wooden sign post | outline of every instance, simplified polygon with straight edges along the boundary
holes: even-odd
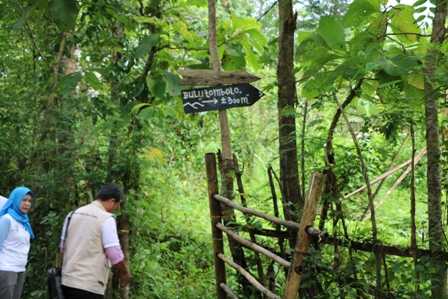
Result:
[[[222,165],[223,179],[221,191],[224,196],[230,199],[233,199],[233,157],[231,145],[231,138],[226,109],[235,107],[248,106],[256,102],[263,95],[258,89],[248,84],[261,78],[243,71],[229,72],[221,71],[221,66],[218,54],[218,49],[216,39],[216,0],[208,0],[208,27],[209,49],[209,58],[211,69],[205,70],[199,70],[185,69],[179,70],[179,74],[182,76],[181,83],[186,86],[200,86],[204,87],[182,91],[184,103],[184,109],[186,113],[193,113],[212,110],[219,110],[219,120],[221,136],[222,152]],[[224,210],[224,218],[227,213]]]
[[[221,70],[216,39],[216,0],[208,0],[208,27],[209,49],[209,58],[211,70],[180,70],[179,74],[183,77],[181,81],[183,85],[202,87],[200,88],[182,91],[185,113],[192,113],[211,110],[219,110],[219,119],[222,149],[221,154],[222,183],[221,190],[223,196],[231,200],[233,199],[233,187],[234,167],[230,131],[226,109],[235,107],[248,106],[257,101],[263,94],[248,83],[258,80],[259,78],[244,71],[236,72],[225,72]],[[243,268],[247,268],[243,250],[240,244],[230,238],[229,245],[233,260]],[[235,216],[232,208],[222,208],[222,221],[227,225],[231,225],[234,221]],[[239,277],[243,289],[243,293],[249,297],[251,291],[245,283],[243,277]],[[218,288],[218,298],[224,295]],[[220,274],[223,269],[216,269]],[[220,266],[215,263],[215,267]]]

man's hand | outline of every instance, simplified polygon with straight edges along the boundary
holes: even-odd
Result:
[[[131,278],[131,276],[127,266],[125,262],[123,261],[114,265],[114,268],[116,268],[118,277],[119,278],[120,288],[123,288],[129,285]]]

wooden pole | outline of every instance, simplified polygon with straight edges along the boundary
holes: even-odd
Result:
[[[222,288],[229,298],[234,299],[238,299],[238,298],[233,292],[230,288],[230,287],[223,283],[221,283],[220,286]]]
[[[233,200],[233,165],[230,130],[228,122],[227,111],[225,110],[219,110],[219,122],[221,135],[223,174],[222,191],[225,197]],[[219,77],[221,69],[216,39],[216,0],[208,0],[208,15],[209,43],[210,63],[215,77]]]
[[[272,299],[281,299],[281,298],[273,293],[265,287],[258,281],[247,271],[242,267],[227,257],[222,254],[219,254],[218,257],[233,268],[237,270],[240,274],[244,276],[249,283],[255,288],[264,294],[267,298]]]
[[[283,266],[286,267],[290,267],[291,263],[282,258],[274,253],[251,241],[244,239],[227,227],[219,223],[218,222],[217,226],[220,230],[224,232],[229,236],[244,246],[251,249],[257,253],[260,253],[277,262]]]
[[[278,224],[283,225],[288,228],[297,229],[299,228],[299,224],[295,222],[291,221],[287,221],[277,218],[254,209],[249,208],[245,208],[238,204],[224,197],[219,195],[215,195],[214,198],[220,202],[224,204],[240,211],[246,214],[248,214],[262,218],[266,220],[275,224]]]
[[[275,186],[273,178],[273,171],[272,166],[268,166],[268,176],[271,193],[273,203],[274,215],[275,217],[279,217],[279,212],[277,196],[275,188]],[[279,239],[278,242],[280,250],[282,254],[285,252],[284,248],[283,239]],[[281,226],[277,224],[275,227],[276,231],[280,232],[281,230]]]
[[[217,228],[217,224],[221,222],[221,211],[220,204],[214,199],[214,195],[218,193],[218,185],[216,161],[215,155],[212,153],[207,153],[205,156],[206,169],[208,186],[208,190],[210,213],[213,244],[214,257],[217,298],[220,299],[226,299],[227,297],[225,291],[220,287],[221,283],[226,284],[226,275],[224,262],[218,258],[218,254],[222,254],[224,252],[223,235],[222,231]]]
[[[219,120],[221,136],[222,150],[222,186],[221,191],[224,196],[231,200],[233,199],[233,181],[234,171],[232,155],[230,131],[228,122],[227,113],[225,110],[219,110]],[[221,67],[218,52],[216,30],[216,25],[217,21],[216,16],[216,0],[208,0],[208,26],[209,48],[210,65],[216,78],[220,77]],[[229,240],[229,246],[234,260],[244,267],[246,267],[246,262],[243,249],[240,247],[238,243],[234,244],[233,240]],[[235,222],[235,219],[233,210],[223,206],[222,214],[222,218],[225,224]],[[250,290],[244,284],[244,279],[240,277],[240,281],[245,295],[250,294]]]
[[[208,0],[208,19],[209,39],[209,43],[210,63],[215,77],[219,77],[221,69],[216,39],[216,0]],[[222,150],[224,169],[226,168],[226,161],[232,161],[232,156],[230,132],[226,110],[219,110],[219,117],[221,133]]]
[[[311,240],[306,231],[308,226],[312,226],[316,215],[317,205],[321,196],[324,180],[324,176],[319,173],[315,173],[312,178],[308,196],[306,201],[297,236],[297,240],[294,251],[292,265],[289,270],[286,288],[283,299],[296,299],[299,290],[301,279],[301,268],[305,255],[308,250],[309,246]]]

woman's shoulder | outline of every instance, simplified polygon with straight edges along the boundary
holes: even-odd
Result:
[[[6,215],[0,216],[0,227],[8,227],[8,229],[11,225],[13,221],[13,218],[8,214],[4,214]]]

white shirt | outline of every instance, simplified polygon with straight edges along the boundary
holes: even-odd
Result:
[[[6,217],[10,222],[10,228],[8,236],[4,242],[2,247],[0,250],[0,271],[23,272],[25,271],[26,266],[28,258],[28,254],[30,249],[30,235],[21,224],[8,214],[6,214],[2,217]]]
[[[8,199],[0,195],[0,210],[6,202],[7,200]]]
[[[117,226],[115,218],[111,217],[108,217],[103,223],[101,227],[101,234],[103,247],[104,249],[117,246],[118,246],[119,248],[120,244],[117,231]],[[62,232],[61,235],[61,241],[60,246],[62,250],[63,246],[62,245],[65,238],[65,232],[67,227],[68,215],[65,219]]]

